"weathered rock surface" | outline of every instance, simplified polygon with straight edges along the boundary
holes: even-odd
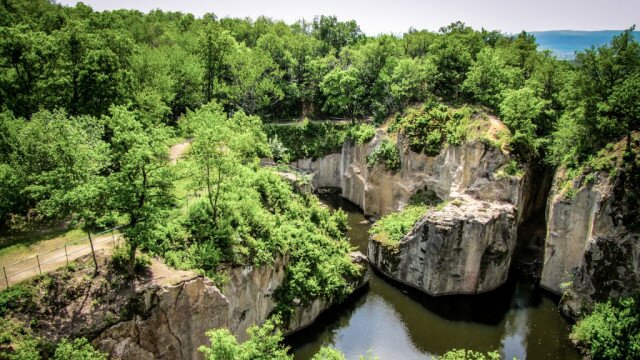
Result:
[[[582,310],[590,307],[594,301],[601,301],[627,295],[640,288],[640,233],[637,228],[630,225],[623,217],[627,211],[622,204],[625,195],[622,190],[623,173],[613,178],[606,173],[598,173],[594,180],[583,186],[584,178],[580,177],[574,180],[572,185],[576,189],[575,196],[568,196],[563,192],[558,183],[563,181],[563,175],[560,171],[556,176],[554,190],[549,199],[547,211],[547,231],[544,263],[540,285],[551,291],[559,294],[565,291],[562,303],[562,309],[568,316],[578,316]]]
[[[481,201],[464,195],[440,210],[429,211],[417,223],[411,231],[396,245],[385,245],[374,238],[369,242],[369,259],[372,265],[390,277],[432,295],[459,294],[473,294],[493,290],[506,281],[516,238],[517,222],[514,206],[510,204]]]
[[[276,306],[273,296],[275,291],[284,282],[286,258],[277,258],[273,265],[260,267],[252,266],[246,266],[234,267],[226,270],[228,281],[223,288],[223,292],[229,302],[229,328],[241,342],[247,338],[246,330],[252,325],[262,323],[266,319]]]
[[[472,193],[481,200],[507,202],[524,206],[522,196],[521,181],[506,177],[499,179],[494,174],[511,159],[499,149],[488,146],[479,141],[464,144],[460,146],[447,146],[436,156],[432,157],[410,151],[400,152],[401,168],[398,172],[387,171],[383,166],[367,167],[366,156],[381,143],[386,134],[380,129],[374,139],[363,145],[356,145],[346,141],[341,152],[314,160],[304,158],[291,164],[296,167],[314,174],[313,182],[314,188],[327,187],[341,187],[343,196],[361,207],[366,215],[381,216],[397,211],[407,205],[411,197],[420,190],[427,189],[434,192],[437,197],[443,200],[453,199],[466,192]],[[398,139],[398,148],[403,148],[401,135]]]
[[[109,353],[112,359],[203,359],[202,354],[196,349],[209,343],[205,334],[208,330],[218,328],[227,328],[241,341],[247,338],[246,331],[250,325],[263,323],[275,308],[274,292],[284,281],[286,258],[277,258],[274,264],[267,266],[246,266],[229,268],[225,271],[229,279],[222,292],[208,279],[198,276],[169,285],[152,285],[141,291],[141,308],[137,312],[145,315],[137,315],[131,320],[119,323],[105,330],[94,342],[97,347]],[[318,299],[310,304],[297,307],[288,330],[293,332],[312,323],[320,313],[332,305],[334,300]],[[369,279],[365,271],[360,279],[354,279],[353,288],[361,286]],[[351,256],[354,262],[361,263],[365,256],[359,253]]]
[[[198,359],[203,357],[196,351],[199,346],[207,343],[205,332],[212,328],[229,327],[229,302],[209,279],[198,277],[174,285],[148,289],[144,293],[144,307],[149,314],[145,319],[137,316],[132,320],[117,324],[103,332],[94,342],[100,349],[109,353],[112,358],[121,359]]]
[[[470,141],[457,146],[447,145],[434,157],[406,150],[400,151],[401,168],[396,172],[388,171],[381,165],[367,166],[366,157],[387,135],[379,129],[376,136],[364,145],[345,143],[340,154],[335,154],[315,160],[303,159],[292,164],[314,174],[314,185],[318,187],[339,185],[343,196],[361,207],[366,215],[381,216],[398,211],[407,205],[415,194],[420,192],[432,194],[442,201],[455,200],[458,206],[449,204],[441,211],[429,210],[397,247],[392,249],[374,240],[369,243],[369,261],[384,273],[395,279],[434,295],[461,293],[468,294],[492,290],[505,282],[515,246],[518,225],[534,203],[545,204],[537,195],[528,195],[533,179],[528,171],[521,177],[497,176],[512,159],[508,154],[497,148],[480,141]],[[505,128],[495,118],[486,122],[486,127]],[[397,139],[398,149],[407,149],[400,134]]]

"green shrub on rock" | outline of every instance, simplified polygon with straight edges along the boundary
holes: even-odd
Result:
[[[395,143],[388,139],[386,139],[381,142],[380,146],[372,151],[367,157],[367,164],[370,168],[378,164],[383,164],[387,170],[396,171],[400,169],[401,163],[399,151]]]
[[[424,215],[428,208],[426,205],[410,205],[398,212],[387,215],[383,217],[372,226],[370,232],[375,240],[380,242],[385,245],[394,246],[410,231],[418,220]]]
[[[57,345],[53,360],[105,360],[108,358],[107,354],[95,349],[86,338],[79,338],[71,341],[64,339]]]
[[[439,360],[497,360],[501,359],[499,352],[491,352],[485,353],[462,349],[455,349],[449,351],[442,356],[437,358]]]
[[[597,304],[592,313],[582,319],[574,326],[570,337],[594,359],[640,359],[640,295],[636,296]]]

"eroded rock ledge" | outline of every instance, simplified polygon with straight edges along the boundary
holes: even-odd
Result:
[[[438,155],[432,157],[407,150],[401,135],[397,136],[397,146],[400,150],[401,167],[398,172],[387,171],[382,165],[368,166],[366,157],[387,135],[380,129],[369,143],[361,145],[345,143],[340,154],[334,154],[314,160],[302,159],[292,165],[314,174],[313,187],[341,187],[343,196],[361,207],[366,215],[378,217],[398,211],[410,203],[412,197],[419,192],[434,194],[438,199],[450,202],[442,210],[430,209],[397,246],[389,247],[372,239],[369,244],[368,255],[370,263],[388,276],[432,295],[457,294],[472,294],[492,290],[506,281],[516,242],[518,225],[530,214],[535,206],[544,206],[544,201],[532,196],[530,189],[534,181],[526,168],[521,176],[507,176],[503,170],[512,159],[508,153],[479,140],[465,142],[459,146],[445,145]],[[504,127],[498,120],[490,119],[486,127]]]
[[[389,246],[373,239],[369,243],[368,253],[371,264],[389,277],[414,287],[431,295],[460,294],[473,294],[493,290],[506,281],[516,238],[517,220],[513,205],[496,203],[476,200],[467,196],[462,196],[457,202],[448,204],[441,210],[429,211],[397,245]]]
[[[583,175],[571,181],[570,188],[575,190],[573,195],[569,194],[562,186],[564,176],[561,170],[554,180],[554,190],[549,198],[546,216],[548,220],[544,263],[540,285],[553,292],[560,294],[565,293],[561,302],[561,308],[566,315],[576,317],[592,306],[593,302],[629,295],[640,288],[640,233],[638,225],[639,219],[625,219],[625,215],[638,209],[627,209],[623,182],[626,175],[622,171],[613,177],[603,172],[596,173],[592,181],[586,181]]]
[[[191,278],[167,285],[152,285],[141,291],[141,303],[138,312],[145,315],[137,315],[131,320],[119,323],[105,330],[94,342],[97,347],[109,353],[112,358],[125,359],[203,359],[202,355],[197,348],[208,343],[205,331],[217,328],[227,328],[242,341],[247,338],[246,330],[252,325],[264,322],[276,306],[273,296],[275,290],[284,282],[286,259],[280,258],[272,265],[259,267],[253,266],[232,267],[226,270],[229,280],[222,292],[209,279],[195,275]],[[293,332],[309,325],[325,310],[333,304],[334,300],[318,299],[309,304],[297,306],[287,331]],[[363,270],[361,277],[352,281],[353,288],[363,286],[368,280],[368,274]],[[361,264],[366,257],[360,253],[354,253],[350,255],[354,262]]]

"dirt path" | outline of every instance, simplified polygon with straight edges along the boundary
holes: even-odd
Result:
[[[186,140],[186,141],[173,145],[170,149],[169,153],[170,161],[172,164],[176,164],[178,159],[182,157],[190,148],[191,144],[191,140]]]
[[[23,249],[9,251],[5,254],[0,255],[0,289],[6,288],[7,284],[12,285],[42,273],[47,273],[67,264],[68,262],[91,253],[91,248],[88,238],[84,235],[80,235],[80,240],[63,235],[47,240],[37,241]],[[115,232],[92,237],[96,253],[107,253],[116,245],[122,242],[122,236]],[[171,163],[175,164],[189,149],[191,145],[191,139],[171,146],[169,153]],[[166,278],[172,279],[176,276],[169,275],[170,272],[164,271]],[[158,271],[163,270],[158,267]],[[74,245],[66,245],[70,243]]]
[[[47,273],[67,264],[68,262],[91,253],[91,247],[88,238],[69,245],[62,244],[56,239],[44,241],[37,244],[33,251],[34,256],[26,258],[22,260],[8,254],[7,256],[0,257],[0,289],[6,288],[7,284],[5,277],[5,271],[8,278],[8,284],[12,285],[25,280],[42,273]],[[108,253],[115,246],[122,242],[122,236],[117,233],[109,233],[92,237],[96,253]]]
[[[305,120],[278,120],[274,121],[265,123],[265,125],[292,126],[290,125],[302,124]],[[313,123],[323,123],[344,124],[348,124],[352,123],[352,120],[346,119],[338,119],[334,120],[308,120],[308,122]],[[357,120],[356,123],[360,123],[364,121],[361,120]],[[371,119],[368,119],[363,122],[369,122]]]

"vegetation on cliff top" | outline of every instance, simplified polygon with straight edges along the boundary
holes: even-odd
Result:
[[[96,275],[93,260],[89,257],[84,257],[66,267],[49,274],[42,275],[0,292],[0,359],[31,359],[50,358],[62,360],[67,359],[82,359],[101,360],[106,359],[107,355],[95,350],[84,337],[93,338],[101,330],[120,321],[131,319],[139,310],[138,299],[134,290],[136,281],[144,282],[146,278],[144,274],[132,280],[124,269],[117,269],[114,262],[99,258],[101,273]]]
[[[377,164],[382,164],[386,170],[391,171],[395,171],[399,170],[401,166],[401,162],[399,150],[395,142],[391,139],[383,139],[378,146],[371,151],[367,156],[366,160],[369,167],[373,167]]]
[[[580,320],[572,329],[571,337],[592,359],[635,359],[640,358],[640,296],[636,295],[635,297],[629,297],[597,304],[592,313]]]
[[[395,247],[398,243],[413,227],[418,220],[424,215],[428,208],[426,205],[409,205],[400,211],[395,213],[390,214],[383,217],[379,220],[371,227],[370,231],[373,240],[390,247]]]
[[[511,136],[488,139],[491,144],[504,139],[521,161],[543,161],[575,172],[622,138],[626,144],[622,164],[627,195],[625,209],[637,216],[638,166],[630,134],[640,129],[640,46],[628,30],[615,37],[609,45],[580,52],[574,64],[558,60],[546,52],[537,51],[534,37],[525,32],[510,36],[496,31],[476,31],[459,21],[437,31],[411,30],[401,36],[365,36],[354,21],[341,22],[330,15],[290,24],[262,17],[253,20],[153,11],[147,14],[129,10],[97,12],[82,3],[70,8],[45,0],[16,0],[0,3],[0,218],[0,233],[5,234],[31,228],[36,224],[66,223],[91,231],[124,222],[128,249],[127,267],[133,271],[138,250],[161,256],[174,265],[213,274],[218,263],[269,263],[280,251],[291,251],[292,261],[280,298],[285,302],[317,296],[342,296],[348,288],[347,280],[356,270],[347,258],[348,246],[342,235],[345,215],[324,210],[315,199],[296,195],[275,175],[257,167],[257,157],[271,154],[267,139],[275,133],[292,158],[321,156],[337,150],[347,138],[361,143],[373,136],[372,128],[310,122],[292,126],[270,127],[263,134],[262,119],[346,117],[353,121],[370,117],[377,123],[396,113],[395,128],[407,136],[412,148],[433,155],[444,142],[458,143],[471,135],[476,105],[501,117]],[[170,165],[166,150],[176,135],[194,136],[194,145],[183,174]],[[176,184],[206,195],[182,207]],[[395,239],[410,221],[401,217],[388,223],[388,238]],[[396,157],[387,144],[378,157],[395,169]],[[403,112],[414,103],[428,104],[420,110]]]
[[[161,193],[165,188],[153,174],[148,188],[139,187],[145,182],[141,171],[155,155],[136,158],[138,149],[148,155],[161,147],[181,117],[214,100],[229,114],[258,115],[266,119],[347,117],[352,120],[372,117],[378,123],[418,102],[429,104],[423,114],[399,115],[402,130],[408,133],[414,148],[433,154],[444,141],[456,143],[470,135],[464,131],[468,116],[465,104],[478,105],[501,117],[511,133],[509,148],[525,160],[540,159],[574,168],[607,145],[638,129],[640,46],[627,30],[606,46],[578,54],[575,65],[554,58],[548,53],[537,51],[534,37],[524,32],[513,36],[494,31],[476,31],[462,23],[454,23],[435,32],[412,30],[400,36],[364,36],[354,21],[341,22],[329,15],[291,25],[263,17],[254,20],[221,18],[209,13],[199,19],[189,14],[154,11],[148,14],[126,10],[96,12],[82,3],[70,8],[43,0],[16,0],[0,6],[0,100],[0,136],[0,219],[4,231],[38,221],[57,221],[74,216],[89,227],[100,227],[114,219],[105,219],[99,211],[81,212],[88,193],[128,214],[135,229],[129,234],[132,240],[154,227],[149,221],[163,221],[146,213],[148,209],[162,210],[171,204],[148,200],[170,198],[152,195],[134,199],[135,194]],[[291,158],[316,157],[337,150],[347,137],[346,126],[313,124],[279,128],[278,138],[291,152]],[[354,132],[354,141],[364,141],[371,132]],[[126,210],[125,204],[143,199],[144,205]],[[118,131],[138,134],[125,140]],[[117,179],[131,176],[133,181],[117,183]],[[437,103],[452,104],[448,110]],[[54,145],[46,147],[32,146],[45,143]],[[101,182],[110,174],[111,182]],[[270,138],[276,131],[267,129]]]

